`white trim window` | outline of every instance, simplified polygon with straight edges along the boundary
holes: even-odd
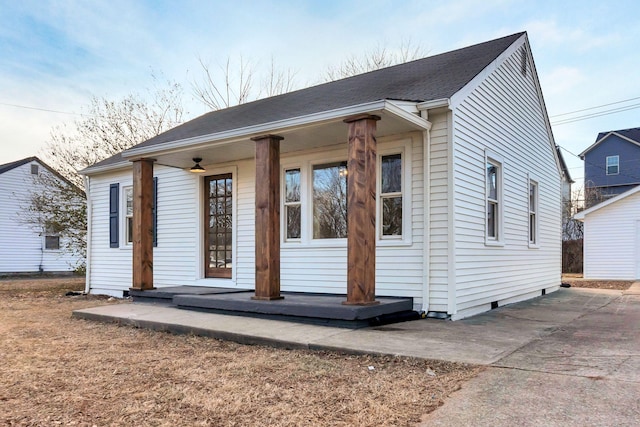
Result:
[[[132,245],[133,239],[133,187],[129,186],[130,187],[123,187],[123,227],[124,237],[123,242],[127,245]]]
[[[487,244],[498,243],[502,242],[502,188],[503,184],[502,177],[502,162],[487,155],[485,163],[486,195],[486,220],[485,224],[486,228],[485,236]]]
[[[536,181],[529,179],[529,216],[529,246],[537,246],[539,241],[538,213],[539,194],[538,185]]]
[[[312,165],[313,222],[313,239],[338,239],[347,237],[347,161],[342,161]]]
[[[618,175],[619,173],[619,157],[620,156],[617,155],[613,156],[607,156],[606,159],[606,175]]]
[[[403,178],[402,153],[395,153],[393,154],[380,156],[379,161],[380,204],[379,213],[379,224],[380,228],[379,233],[381,239],[395,239],[402,238],[403,234]]]
[[[50,227],[46,227],[44,235],[44,249],[48,251],[55,251],[60,249],[60,238],[59,234],[55,232],[54,228],[49,226]]]
[[[284,191],[285,241],[300,241],[301,237],[301,168],[290,168],[284,171]]]

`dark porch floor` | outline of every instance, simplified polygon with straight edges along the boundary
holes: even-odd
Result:
[[[420,318],[419,314],[413,310],[413,298],[376,297],[378,304],[363,306],[342,304],[347,295],[282,292],[283,299],[268,301],[250,299],[255,293],[251,290],[242,290],[227,288],[217,288],[190,286],[176,286],[144,291],[129,291],[135,303],[155,303],[174,306],[181,309],[203,311],[234,315],[256,317],[354,328],[400,322]]]

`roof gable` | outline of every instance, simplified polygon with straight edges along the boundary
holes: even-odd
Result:
[[[32,162],[37,162],[41,166],[76,190],[78,192],[82,194],[86,194],[83,190],[74,184],[56,170],[48,165],[37,157],[35,155],[30,157],[26,158],[12,162],[0,165],[0,174],[2,174],[19,167]]]
[[[581,212],[576,213],[574,216],[575,219],[580,220],[584,220],[585,216],[600,209],[613,204],[619,201],[639,192],[640,190],[640,185],[609,199],[595,205]]]
[[[40,161],[37,157],[33,156],[27,158],[8,163],[0,165],[0,174],[2,174],[16,168],[33,161],[37,161],[40,162]]]
[[[420,102],[449,98],[465,86],[487,67],[503,52],[526,33],[518,33],[509,36],[444,53],[295,91],[208,113],[167,131],[135,146],[136,149],[144,147],[159,146],[166,143],[248,127],[382,100],[392,100]],[[121,162],[123,157],[119,154],[94,165],[101,166]]]
[[[628,129],[618,130],[614,131],[600,132],[597,137],[595,143],[590,146],[585,150],[578,156],[583,159],[586,154],[591,151],[607,139],[612,136],[616,136],[626,141],[636,145],[640,146],[640,128],[632,128]]]

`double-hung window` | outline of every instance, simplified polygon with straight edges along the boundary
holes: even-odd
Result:
[[[486,172],[485,178],[486,180],[486,243],[492,243],[499,242],[503,239],[501,233],[502,227],[502,220],[501,216],[502,208],[501,204],[502,194],[502,165],[499,161],[487,156],[485,168]]]
[[[395,238],[402,238],[403,229],[403,197],[402,178],[403,174],[402,167],[402,154],[385,155],[381,156],[380,161],[380,204],[379,223],[381,227],[381,231],[380,235],[382,239]]]
[[[124,231],[125,243],[128,245],[132,244],[133,240],[133,187],[123,187],[124,198]]]
[[[619,157],[620,156],[617,155],[613,156],[607,156],[606,159],[606,175],[618,175],[619,173]]]
[[[538,208],[538,182],[529,179],[529,245],[538,245],[538,214],[537,216]]]
[[[283,168],[281,178],[281,218],[282,240],[286,248],[289,244],[300,245],[341,247],[347,244],[348,227],[348,168],[343,149],[306,157],[290,157]],[[410,179],[406,165],[411,165],[411,139],[386,144],[377,152],[376,165],[375,201],[376,244],[384,246],[407,245],[411,243],[410,227],[406,224],[411,200],[411,195],[406,186]]]
[[[288,241],[301,239],[301,173],[300,168],[285,169],[285,186],[284,209],[286,232],[286,240]]]
[[[48,226],[45,230],[44,237],[45,243],[45,247],[44,245],[45,250],[60,250],[60,236],[55,232],[54,227]]]

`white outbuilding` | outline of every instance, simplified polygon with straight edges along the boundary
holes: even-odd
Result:
[[[635,280],[640,279],[640,185],[576,214],[574,218],[584,222],[584,279],[602,279]]]

